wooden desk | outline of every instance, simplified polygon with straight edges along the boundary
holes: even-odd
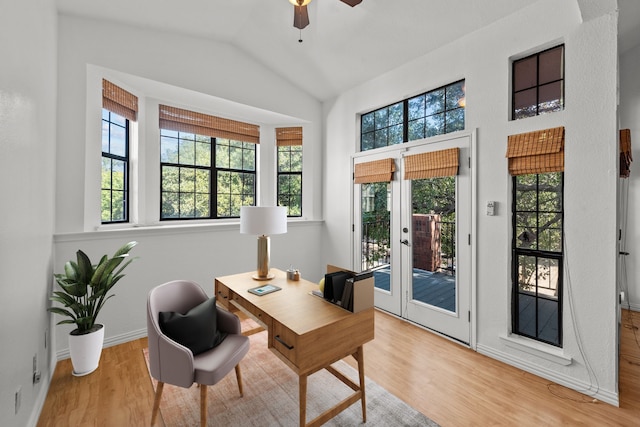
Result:
[[[252,279],[253,272],[215,278],[215,291],[218,303],[229,310],[239,308],[260,323],[268,332],[268,347],[299,376],[300,426],[320,426],[357,401],[361,400],[363,419],[366,423],[366,404],[365,393],[363,344],[374,339],[374,309],[370,308],[357,313],[352,313],[328,302],[321,298],[310,294],[311,290],[317,289],[317,285],[306,280],[294,281],[287,280],[285,272],[275,269],[270,269],[275,275],[274,279],[267,282],[259,282]],[[352,389],[354,393],[332,408],[328,409],[310,422],[306,423],[306,397],[308,376],[322,369],[326,369]],[[359,375],[359,385],[352,381],[329,365],[350,355],[357,360]],[[282,287],[280,291],[260,296],[249,293],[247,289],[267,283]]]

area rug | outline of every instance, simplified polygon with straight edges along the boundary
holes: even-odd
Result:
[[[267,331],[250,335],[251,349],[241,363],[244,391],[244,397],[240,397],[235,376],[233,371],[220,382],[208,388],[208,426],[250,426],[254,427],[299,426],[298,376],[267,348]],[[325,426],[439,426],[437,424],[371,380],[366,378],[365,386],[367,413],[367,422],[363,425],[360,400],[326,423]],[[199,426],[200,391],[196,385],[188,389],[165,384],[160,406],[160,412],[166,427]],[[322,370],[309,376],[307,390],[307,421],[311,420],[328,408],[351,394],[352,390],[326,371]],[[342,360],[333,366],[357,382],[357,371]],[[154,392],[157,382],[150,377]],[[144,355],[148,367],[148,356],[145,348]]]

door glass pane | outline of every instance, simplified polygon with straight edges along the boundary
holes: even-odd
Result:
[[[411,243],[413,264],[412,269],[412,299],[450,311],[456,312],[456,201],[455,176],[413,180],[411,186],[412,216],[412,239]]]
[[[375,277],[375,286],[386,291],[390,291],[391,267],[390,263],[391,257],[390,234],[391,214],[390,208],[391,198],[391,184],[386,182],[379,183],[367,183],[361,185],[361,217],[362,230],[361,243],[362,247],[361,251],[362,255],[361,264],[362,270],[373,270]]]

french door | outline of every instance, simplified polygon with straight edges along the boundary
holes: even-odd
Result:
[[[383,179],[354,185],[354,224],[353,231],[354,263],[357,269],[374,271],[375,281],[375,305],[379,308],[407,319],[466,344],[470,344],[472,277],[472,168],[472,135],[452,137],[444,136],[428,142],[420,141],[384,148],[373,153],[363,152],[353,157],[354,167],[391,158],[396,170],[388,180]],[[412,173],[412,164],[432,163],[444,155],[456,159],[458,164],[444,173]]]

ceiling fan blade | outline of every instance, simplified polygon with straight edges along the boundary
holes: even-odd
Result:
[[[339,0],[346,4],[352,7],[353,7],[361,3],[363,1],[361,0]]]
[[[294,24],[293,24],[295,28],[302,29],[309,25],[309,18],[306,4],[305,6],[294,6]]]

